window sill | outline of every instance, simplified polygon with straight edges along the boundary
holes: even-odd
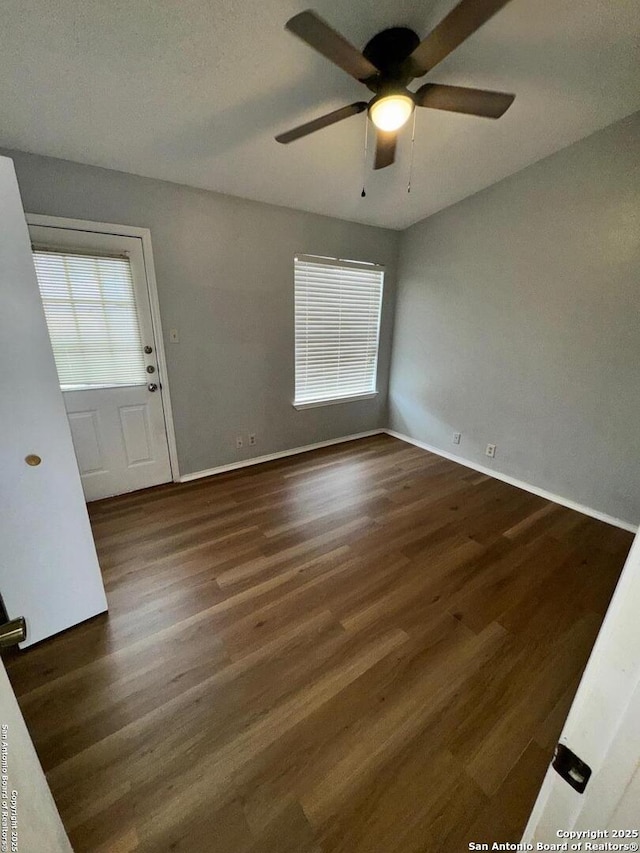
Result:
[[[379,392],[375,391],[370,393],[356,395],[348,397],[337,398],[310,402],[293,402],[293,407],[297,410],[302,410],[306,409],[347,403],[363,400],[371,399],[377,396]]]

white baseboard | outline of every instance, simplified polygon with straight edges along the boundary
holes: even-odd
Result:
[[[178,482],[187,482],[206,477],[268,462],[282,458],[307,452],[330,446],[385,433],[387,431],[380,428],[308,445],[251,458],[209,469],[184,475],[179,478]]]
[[[548,500],[627,531],[634,533],[638,532],[638,526],[599,511],[539,487],[510,476],[501,472],[474,462],[390,429],[384,429],[386,434],[469,468],[517,487]]]
[[[342,443],[381,434],[386,434],[459,464],[529,492],[538,496],[609,524],[633,533],[638,532],[638,526],[594,509],[544,489],[436,447],[393,430],[380,428],[372,430],[247,459],[221,466],[180,476],[179,482],[186,482],[240,469]]]

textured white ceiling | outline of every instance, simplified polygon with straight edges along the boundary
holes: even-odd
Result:
[[[273,141],[274,134],[367,95],[367,90],[282,29],[287,19],[310,4],[359,48],[383,27],[408,24],[423,37],[455,4],[454,0],[352,0],[340,3],[320,0],[3,0],[0,21],[0,145],[216,190],[245,197],[399,229],[462,198],[640,108],[639,54],[640,2],[632,0],[514,0],[428,76],[412,84],[414,89],[427,80],[516,92],[516,102],[502,119],[493,121],[427,110],[418,110],[411,195],[407,193],[411,127],[404,129],[395,166],[377,173],[367,170],[367,196],[362,200],[364,113],[285,147]]]

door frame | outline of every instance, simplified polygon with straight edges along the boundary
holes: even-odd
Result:
[[[634,712],[637,707],[640,687],[640,624],[637,613],[637,602],[640,595],[640,532],[634,540],[592,651],[560,737],[560,742],[569,748],[594,771],[583,794],[578,793],[550,766],[547,772],[521,841],[526,844],[562,842],[569,836],[558,837],[558,831],[622,829],[638,829],[637,826],[612,826],[610,822],[632,783],[640,762],[640,744],[637,737],[638,721]],[[610,836],[609,840],[622,843],[638,840]],[[635,738],[624,737],[632,725]]]
[[[146,228],[30,213],[24,213],[28,226],[43,226],[60,229],[137,238],[141,240],[144,266],[158,366],[161,379],[161,391],[172,481],[179,482],[180,476],[174,424],[160,311],[150,229]]]
[[[4,850],[47,850],[51,853],[74,853],[71,846],[55,802],[11,683],[8,678],[3,661],[0,659],[0,717],[2,724],[0,739],[4,748],[8,747],[8,768],[2,770],[6,777],[3,782],[7,787],[7,797],[4,802],[7,818],[7,842]],[[17,799],[17,827],[13,828],[9,814],[10,801]],[[12,829],[16,834],[12,839]]]

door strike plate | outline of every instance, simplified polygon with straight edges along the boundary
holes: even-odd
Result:
[[[580,793],[584,792],[592,772],[591,768],[564,744],[559,743],[556,748],[552,765],[558,774],[573,788]]]

